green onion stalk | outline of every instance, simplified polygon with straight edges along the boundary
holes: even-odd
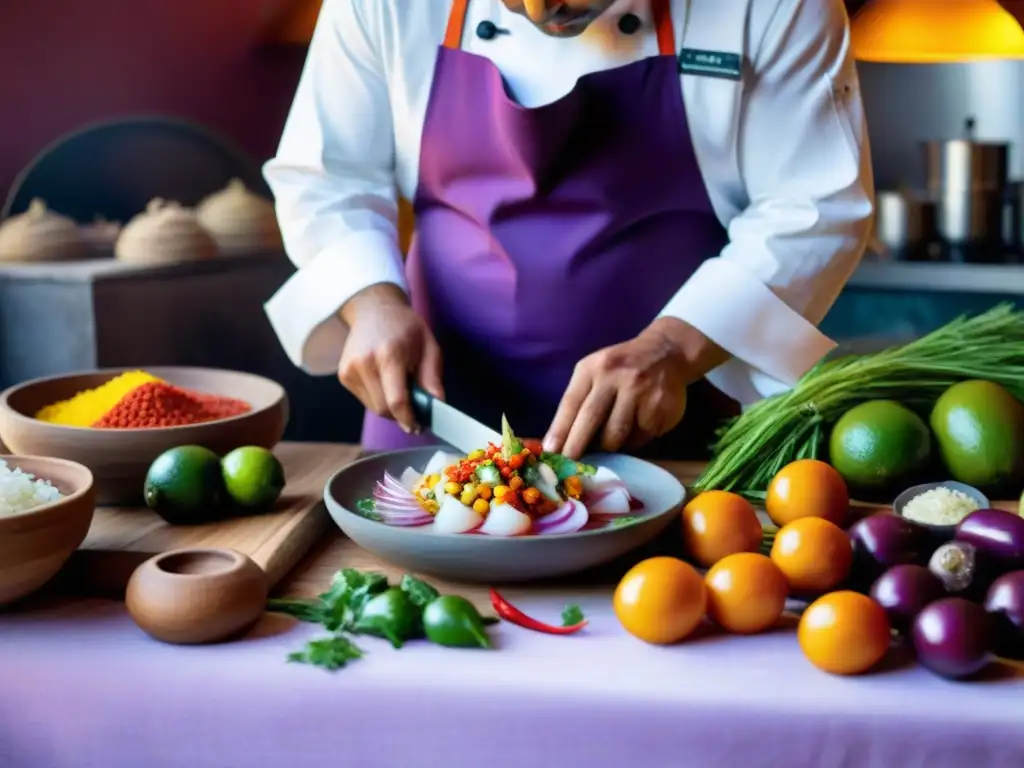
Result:
[[[1007,304],[1002,304],[975,317],[961,317],[931,333],[909,343],[869,355],[849,355],[823,361],[805,375],[793,389],[758,402],[718,431],[710,463],[695,485],[696,491],[725,490],[736,492],[753,501],[763,501],[771,479],[783,466],[800,459],[821,458],[824,442],[832,425],[848,410],[869,400],[887,399],[899,402],[927,418],[934,404],[946,389],[961,381],[978,379],[996,382],[1024,401],[1024,313]]]

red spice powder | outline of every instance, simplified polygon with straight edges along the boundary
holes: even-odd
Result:
[[[239,415],[251,411],[251,406],[241,400],[194,392],[161,382],[150,382],[136,388],[127,394],[92,427],[97,428],[119,428],[123,429],[150,428],[193,425]]]

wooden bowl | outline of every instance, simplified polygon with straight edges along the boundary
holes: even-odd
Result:
[[[249,403],[253,410],[243,415],[190,426],[136,429],[97,429],[61,426],[37,420],[33,416],[44,406],[73,397],[76,393],[97,387],[129,369],[109,369],[37,379],[13,387],[0,394],[0,439],[12,453],[58,457],[79,463],[89,468],[95,477],[98,504],[136,505],[141,503],[144,480],[150,465],[164,450],[183,445],[202,445],[221,455],[239,447],[248,445],[272,448],[282,439],[288,416],[287,395],[281,386],[271,380],[252,374],[222,370],[180,367],[153,367],[146,371],[176,386],[209,394],[238,398]]]
[[[268,581],[265,573],[248,557],[234,550],[211,548],[188,548],[163,553],[143,563],[132,575],[126,591],[126,606],[134,621],[149,635],[164,642],[176,644],[200,644],[220,642],[242,635],[255,625],[264,612],[268,595]]]
[[[0,517],[0,605],[10,604],[34,592],[55,576],[71,555],[84,540],[92,522],[95,505],[95,492],[92,472],[80,464],[55,458],[1,455],[10,468],[18,468],[50,482],[64,495],[61,500],[12,517]]]

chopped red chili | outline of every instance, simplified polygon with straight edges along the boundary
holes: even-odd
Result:
[[[490,594],[492,605],[500,618],[523,628],[543,633],[557,635],[571,635],[581,630],[589,623],[585,619],[579,623],[568,626],[558,626],[545,623],[528,616],[511,604],[492,587]]]

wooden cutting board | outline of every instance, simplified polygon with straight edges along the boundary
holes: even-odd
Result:
[[[91,596],[121,597],[133,570],[145,560],[162,552],[183,547],[222,547],[235,549],[249,556],[266,571],[272,586],[276,585],[329,529],[332,524],[322,500],[325,484],[336,471],[360,456],[359,446],[335,444],[283,443],[274,450],[284,465],[287,483],[276,509],[268,514],[224,521],[201,526],[170,526],[149,509],[99,507],[85,542],[69,563],[62,585]]]

